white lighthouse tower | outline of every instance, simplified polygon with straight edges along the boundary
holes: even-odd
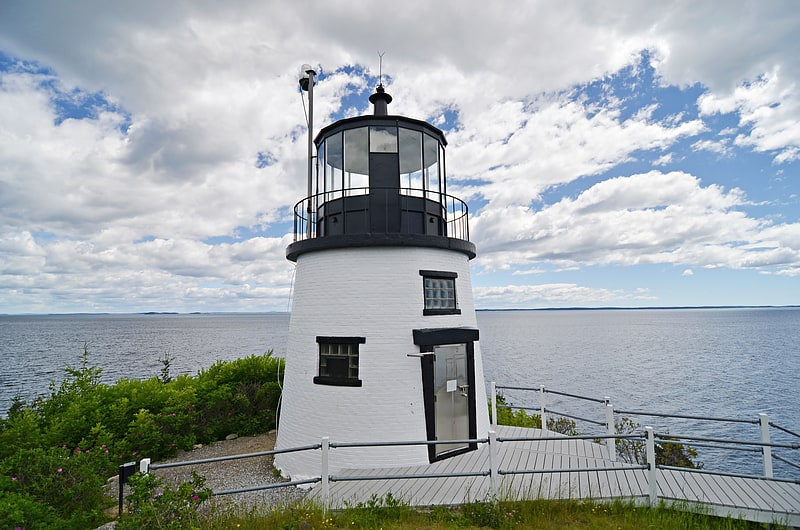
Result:
[[[316,137],[316,171],[309,170],[309,195],[295,206],[294,242],[287,247],[287,258],[297,264],[277,444],[282,449],[318,443],[324,435],[336,442],[360,442],[414,440],[444,441],[429,445],[334,449],[330,454],[330,470],[426,464],[475,449],[477,445],[462,441],[487,436],[489,424],[478,331],[472,295],[469,262],[477,253],[469,238],[467,204],[446,192],[445,138],[441,130],[423,121],[387,114],[391,97],[380,84],[370,98],[375,114],[340,120],[322,129]],[[276,455],[276,466],[294,479],[316,476],[320,471],[320,454],[307,451]],[[313,93],[313,70],[305,81]]]

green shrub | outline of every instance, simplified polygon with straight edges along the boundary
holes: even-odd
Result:
[[[103,487],[108,472],[109,452],[78,448],[36,448],[20,450],[0,462],[1,490],[10,497],[22,512],[15,515],[23,517],[23,523],[40,511],[45,517],[53,510],[62,521],[70,521],[73,528],[96,527],[107,519],[101,509],[108,504],[103,495]],[[8,527],[13,528],[21,525],[7,520]],[[38,510],[31,509],[31,501],[39,506]]]
[[[144,528],[173,529],[180,530],[200,528],[198,508],[211,497],[211,490],[205,486],[205,479],[193,472],[191,482],[184,482],[174,487],[165,484],[152,474],[144,474],[138,473],[130,477],[131,493],[127,499],[127,512],[118,519],[117,530],[138,530]]]
[[[146,457],[161,459],[173,455],[180,449],[189,449],[197,441],[212,442],[232,433],[247,435],[265,432],[275,426],[275,411],[280,394],[279,378],[283,372],[283,360],[271,357],[271,353],[228,362],[218,362],[195,377],[183,375],[172,378],[164,361],[161,376],[145,380],[123,379],[112,385],[100,383],[101,369],[90,365],[88,348],[84,345],[78,368],[66,367],[63,382],[51,382],[48,394],[27,404],[18,398],[14,400],[6,418],[0,418],[0,528],[92,528],[103,522],[102,509],[107,501],[102,495],[106,478],[117,473],[121,463]]]
[[[496,399],[497,403],[497,424],[520,427],[542,429],[542,423],[540,414],[529,413],[522,409],[513,410],[513,404],[507,402],[503,395],[497,395]],[[562,417],[551,417],[547,418],[547,427],[549,431],[560,433],[569,436],[574,436],[578,435],[576,423],[570,419]]]
[[[666,441],[656,441],[655,448],[656,465],[702,469],[703,463],[696,460],[698,454],[696,449],[688,445]],[[641,465],[646,464],[646,441],[641,439],[618,439],[616,443],[617,454],[622,461]],[[632,434],[641,431],[641,426],[629,418],[624,417],[615,424],[617,434]]]

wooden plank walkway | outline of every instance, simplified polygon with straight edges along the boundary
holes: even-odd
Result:
[[[644,505],[650,500],[647,471],[639,469],[623,469],[630,464],[609,461],[606,457],[605,447],[591,441],[566,439],[562,440],[504,442],[497,444],[500,475],[497,480],[498,497],[504,499],[580,499],[593,500],[628,499]],[[375,469],[347,469],[336,474],[329,485],[330,505],[335,508],[364,503],[375,497],[380,498],[389,493],[413,506],[452,505],[491,499],[490,477],[486,476],[434,478],[404,478],[415,475],[454,473],[489,472],[489,444],[482,444],[477,450],[428,465]],[[658,469],[657,488],[659,500],[680,507],[699,508],[718,515],[768,523],[775,522],[800,528],[800,484],[762,479],[733,477],[703,473]],[[497,426],[498,438],[531,438],[543,436],[542,430]],[[565,470],[553,473],[502,474],[514,470]],[[309,492],[312,499],[323,501],[322,487],[318,484]],[[346,480],[361,477],[384,476],[405,477],[371,480]],[[588,468],[616,468],[602,471],[568,471]]]

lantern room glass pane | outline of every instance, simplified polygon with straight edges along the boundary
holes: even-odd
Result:
[[[344,188],[348,190],[347,195],[362,195],[367,193],[369,184],[368,129],[365,127],[345,130],[344,145],[344,160],[345,164],[344,183]]]
[[[324,200],[327,201],[341,196],[343,174],[342,170],[343,164],[343,137],[342,133],[337,133],[326,139],[325,157],[326,155],[325,164],[324,187],[325,196]]]
[[[398,134],[397,127],[387,126],[372,126],[370,129],[370,152],[375,153],[397,153],[398,149],[397,138]]]
[[[402,194],[422,196],[422,132],[403,128],[399,128],[399,153],[400,185]]]
[[[426,192],[426,197],[432,200],[440,201],[441,183],[439,153],[439,143],[437,139],[425,133],[423,142],[424,184]]]

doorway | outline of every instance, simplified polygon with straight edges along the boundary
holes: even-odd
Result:
[[[475,393],[474,343],[478,338],[478,329],[447,328],[440,329],[414,330],[414,341],[420,346],[421,356],[421,366],[427,437],[429,441],[444,441],[455,440],[455,443],[437,443],[429,445],[429,460],[433,462],[468,451],[477,449],[477,444],[464,441],[473,440],[477,437]]]

